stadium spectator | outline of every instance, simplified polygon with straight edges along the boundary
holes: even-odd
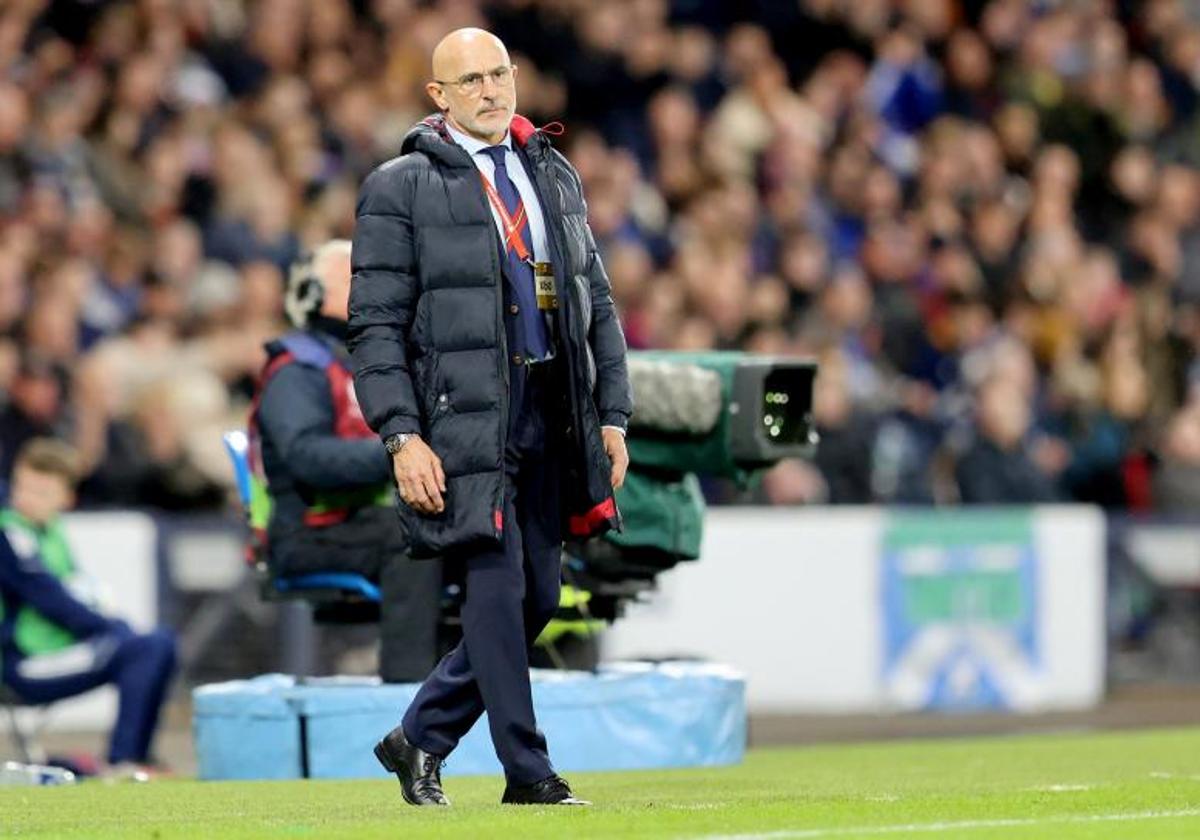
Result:
[[[23,354],[9,388],[7,403],[0,412],[0,478],[10,475],[18,453],[25,444],[36,437],[53,434],[61,420],[63,411],[63,387],[60,373],[50,361],[32,351]]]
[[[871,482],[875,419],[866,413],[853,413],[847,365],[834,354],[821,358],[821,374],[814,390],[814,416],[821,441],[814,461],[828,489],[824,502],[836,504],[864,504],[873,500]]]
[[[1025,449],[1031,410],[1027,397],[1018,383],[1008,378],[992,377],[982,386],[977,397],[975,439],[957,463],[957,481],[962,502],[968,504],[1022,504],[1053,501],[1056,496],[1051,480],[1034,462]]]
[[[1165,512],[1190,517],[1200,508],[1200,407],[1193,403],[1186,406],[1173,418],[1166,432],[1162,452],[1163,462],[1156,477],[1154,488],[1155,501],[1159,509]]]

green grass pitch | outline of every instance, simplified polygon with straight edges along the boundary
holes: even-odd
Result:
[[[455,806],[442,810],[419,810],[403,805],[395,781],[216,783],[176,781],[108,786],[93,782],[65,788],[0,788],[0,836],[83,838],[518,838],[762,838],[980,838],[1200,838],[1200,728],[1100,734],[1045,735],[754,750],[739,767],[569,775],[578,794],[596,802],[590,810],[498,806],[502,783],[498,778],[449,778],[445,787]]]

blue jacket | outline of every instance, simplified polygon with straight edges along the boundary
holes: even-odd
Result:
[[[305,511],[325,494],[391,485],[391,459],[376,436],[353,438],[338,436],[337,427],[338,418],[327,367],[331,364],[346,364],[346,351],[337,337],[316,328],[287,335],[266,345],[268,356],[274,359],[286,353],[290,361],[273,373],[262,388],[255,417],[261,439],[261,456],[273,503],[271,523],[272,539],[305,532]],[[346,367],[346,385],[350,383],[350,373]]]

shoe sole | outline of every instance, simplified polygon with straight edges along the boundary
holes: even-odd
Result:
[[[516,799],[506,790],[501,800],[501,805],[532,806],[555,806],[559,805],[570,806],[589,806],[593,803],[588,800],[583,800],[573,795],[569,796],[564,799],[552,801],[543,801]]]

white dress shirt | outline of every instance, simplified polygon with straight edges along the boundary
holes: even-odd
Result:
[[[507,132],[499,145],[506,147],[505,164],[509,178],[515,187],[525,207],[532,243],[534,261],[549,262],[550,258],[545,221],[534,187],[518,154],[512,147],[511,133]],[[486,179],[495,187],[495,166],[492,156],[483,150],[491,147],[487,143],[459,131],[448,120],[445,125],[455,142],[469,153],[473,162]],[[506,233],[499,215],[489,201],[489,207],[503,243]]]

